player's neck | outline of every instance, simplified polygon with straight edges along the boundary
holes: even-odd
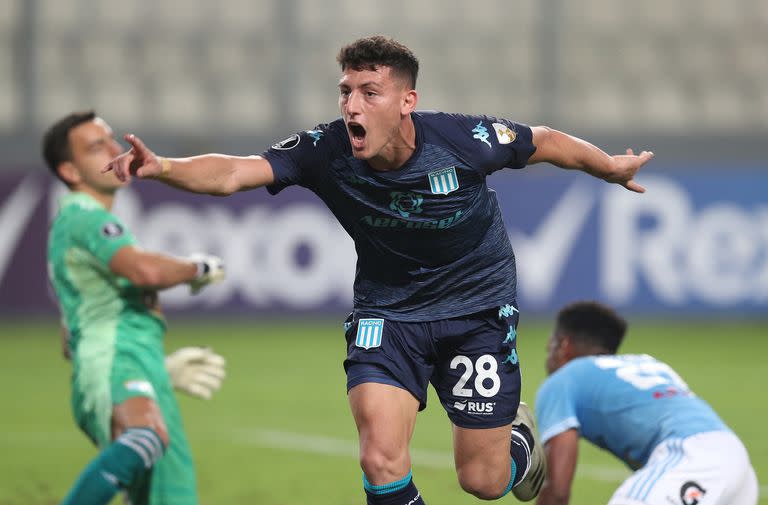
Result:
[[[72,189],[74,191],[84,193],[89,195],[103,206],[107,210],[111,212],[114,201],[115,193],[111,192],[107,193],[98,191],[88,186],[83,185],[81,186],[77,186]]]
[[[399,127],[388,144],[382,149],[378,155],[368,160],[369,165],[376,171],[387,171],[396,170],[402,167],[411,157],[416,149],[416,135],[415,126],[410,115],[408,115],[401,122]]]

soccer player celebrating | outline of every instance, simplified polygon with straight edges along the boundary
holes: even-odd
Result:
[[[369,504],[424,504],[413,481],[408,447],[419,411],[426,406],[428,383],[432,383],[453,425],[455,464],[461,488],[482,499],[496,499],[512,491],[520,500],[534,499],[544,477],[544,460],[527,406],[520,404],[520,366],[516,349],[517,321],[515,260],[495,195],[486,185],[486,176],[498,170],[544,161],[583,171],[641,193],[643,189],[632,178],[652,154],[610,156],[589,143],[546,127],[532,127],[493,117],[416,111],[418,60],[408,48],[393,39],[373,35],[341,48],[338,58],[342,73],[339,85],[340,119],[296,134],[276,144],[260,156],[240,157],[213,154],[171,159],[156,156],[136,135],[125,136],[133,148],[104,167],[123,181],[133,176],[154,178],[189,191],[221,195],[264,186],[273,194],[291,185],[302,185],[319,195],[353,239],[358,257],[354,293],[354,311],[346,323],[348,353],[345,362],[349,403],[358,429],[363,482]]]
[[[43,138],[43,155],[51,171],[72,190],[62,199],[60,209],[49,231],[48,270],[62,313],[63,351],[73,361],[72,404],[77,424],[100,449],[98,456],[86,467],[62,504],[71,505],[106,505],[120,489],[127,490],[131,504],[198,504],[193,464],[172,386],[198,397],[207,398],[219,387],[224,376],[224,360],[209,349],[183,348],[165,358],[163,354],[164,320],[158,303],[157,290],[187,283],[193,292],[223,278],[223,266],[217,257],[200,254],[186,260],[140,250],[131,234],[110,210],[116,191],[125,184],[100,172],[105,164],[123,151],[106,123],[92,112],[72,113],[52,125]]]
[[[667,365],[647,355],[615,355],[626,331],[626,322],[608,307],[594,302],[577,302],[563,308],[558,315],[554,330],[548,342],[546,366],[549,376],[539,389],[536,402],[536,413],[548,463],[547,478],[537,501],[537,505],[563,505],[568,503],[577,457],[579,435],[611,452],[635,471],[614,494],[608,505],[704,504],[717,505],[755,505],[757,501],[757,480],[745,448],[707,403],[693,394],[683,380]]]

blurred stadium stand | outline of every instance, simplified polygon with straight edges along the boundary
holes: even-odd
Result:
[[[625,0],[533,0],[468,2],[453,0],[387,1],[317,0],[188,0],[126,1],[116,0],[0,0],[0,152],[4,152],[0,170],[39,163],[39,133],[50,121],[73,109],[95,107],[119,132],[138,131],[160,150],[176,155],[216,150],[248,154],[287,134],[336,117],[335,88],[339,73],[334,58],[340,45],[365,34],[384,33],[410,44],[421,61],[421,107],[505,116],[533,124],[547,124],[597,140],[608,149],[621,149],[630,141],[636,148],[651,147],[671,159],[762,159],[762,144],[768,132],[768,5],[764,0],[645,0],[641,2]]]

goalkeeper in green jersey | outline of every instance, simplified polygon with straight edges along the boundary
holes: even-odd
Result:
[[[110,210],[117,190],[124,185],[111,174],[101,174],[101,169],[122,150],[108,125],[93,112],[73,113],[53,124],[43,137],[43,155],[51,171],[72,190],[64,197],[49,232],[48,253],[49,276],[60,305],[64,353],[72,362],[72,406],[76,423],[101,450],[82,472],[62,504],[92,505],[108,503],[121,490],[125,490],[132,505],[190,505],[198,503],[194,469],[173,388],[208,399],[224,378],[224,359],[205,348],[184,348],[165,358],[163,348],[165,326],[156,291],[187,283],[193,294],[224,277],[223,263],[214,256],[198,254],[182,259],[141,250],[130,232]]]

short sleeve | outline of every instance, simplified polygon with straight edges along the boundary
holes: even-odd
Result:
[[[475,168],[485,176],[504,168],[518,169],[524,167],[536,149],[532,142],[532,131],[527,125],[504,119],[486,116],[452,115],[460,120],[462,132],[457,136],[460,149]]]
[[[538,390],[536,398],[536,418],[542,442],[543,443],[561,433],[574,428],[578,429],[581,424],[578,419],[576,409],[576,398],[571,385],[571,380],[565,374],[559,373],[549,377]]]
[[[499,168],[507,168],[518,169],[524,167],[536,149],[532,142],[532,131],[530,127],[526,125],[505,119],[494,119],[491,123],[495,139],[498,143],[496,159],[499,163]]]
[[[262,153],[263,157],[269,161],[274,175],[274,182],[266,187],[273,196],[289,186],[299,185],[313,190],[315,177],[321,168],[326,165],[329,158],[330,145],[332,142],[327,125],[319,125],[313,129],[299,132],[273,145],[269,149]]]
[[[77,217],[77,225],[73,229],[73,243],[87,251],[105,265],[109,263],[113,256],[119,249],[136,243],[136,239],[117,217],[103,209],[93,209],[83,213]]]

